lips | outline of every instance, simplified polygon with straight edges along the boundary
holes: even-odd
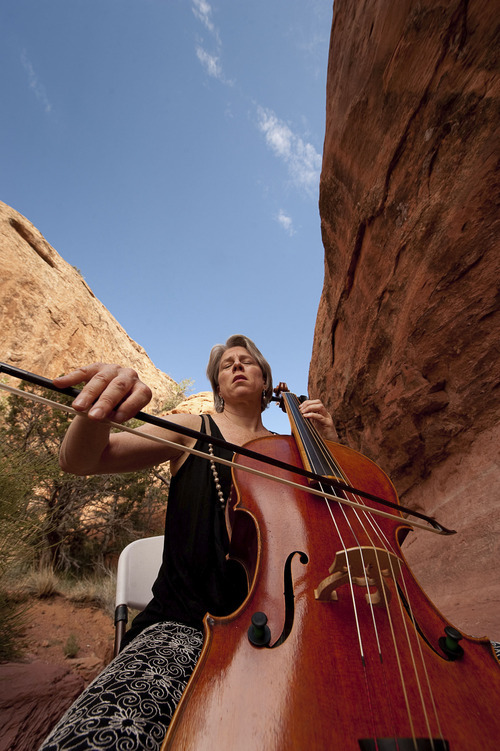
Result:
[[[236,375],[233,379],[233,383],[240,380],[247,380],[247,378],[243,375],[239,374],[241,375]]]

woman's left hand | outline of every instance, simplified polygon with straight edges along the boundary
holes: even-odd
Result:
[[[337,441],[338,437],[334,425],[332,417],[323,404],[319,399],[308,399],[300,404],[299,410],[304,418],[312,420],[315,426],[321,434],[324,439],[328,440]]]

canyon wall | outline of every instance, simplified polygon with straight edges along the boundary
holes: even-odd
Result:
[[[142,347],[132,340],[100,301],[96,298],[78,270],[66,262],[27,219],[5,204],[0,202],[0,360],[14,366],[51,378],[73,369],[78,365],[99,361],[124,363],[134,368],[153,391],[153,399],[148,409],[158,411],[175,391],[175,383],[170,377],[155,367]]]
[[[500,553],[499,368],[499,135],[500,93],[498,4],[492,0],[397,0],[335,0],[328,67],[325,144],[320,189],[320,212],[325,255],[325,280],[317,318],[310,375],[310,395],[321,396],[334,415],[339,439],[374,459],[390,475],[404,504],[436,516],[443,524],[459,531],[453,538],[413,532],[402,549],[420,582],[447,618],[468,634],[500,639],[500,586],[496,571]]]

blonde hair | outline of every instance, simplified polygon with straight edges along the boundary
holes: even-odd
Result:
[[[225,344],[217,344],[211,350],[206,372],[212,387],[216,412],[222,412],[224,408],[223,401],[218,392],[219,382],[219,368],[222,357],[228,349],[239,346],[244,347],[257,362],[261,369],[265,382],[263,391],[261,411],[265,410],[271,400],[273,391],[271,367],[260,351],[251,339],[243,335],[232,335],[227,340]]]

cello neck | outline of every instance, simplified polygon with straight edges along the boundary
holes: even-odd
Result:
[[[282,392],[281,396],[291,426],[291,430],[297,444],[302,461],[305,468],[319,475],[338,478],[342,478],[342,472],[335,462],[318,431],[311,421],[305,419],[300,412],[300,400],[296,395],[290,392]]]

